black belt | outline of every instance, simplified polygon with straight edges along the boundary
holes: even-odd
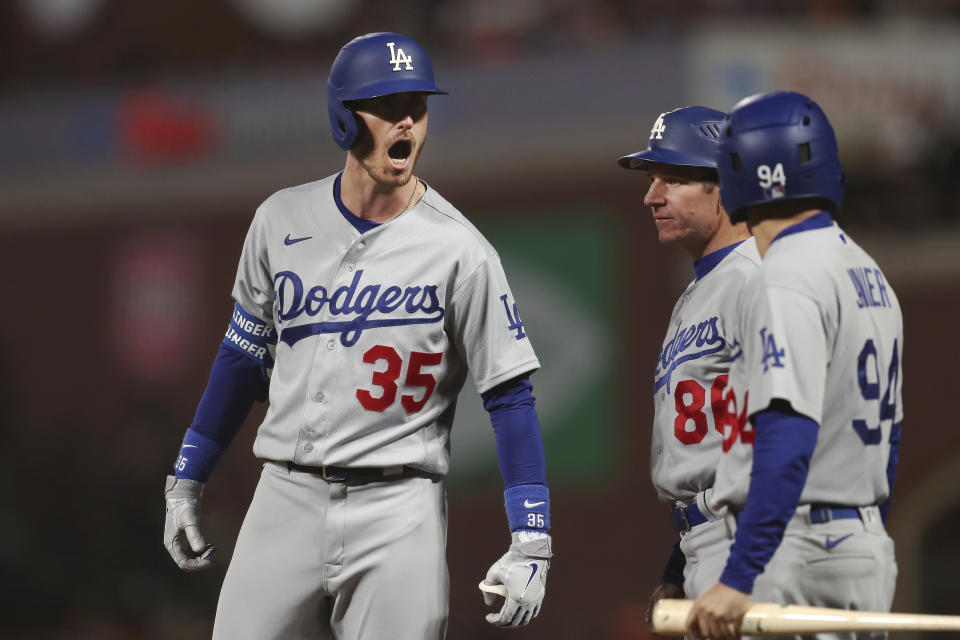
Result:
[[[298,471],[316,475],[328,482],[354,484],[394,480],[412,477],[428,477],[433,478],[437,475],[405,465],[389,467],[348,467],[326,466],[308,466],[286,461],[275,463],[284,466],[290,471]]]
[[[842,505],[819,503],[814,503],[810,505],[810,522],[813,524],[818,524],[840,519],[861,519],[859,508]]]
[[[708,518],[702,514],[695,503],[685,507],[674,507],[671,511],[671,520],[674,527],[678,532],[687,532],[697,525],[707,522]]]
[[[822,503],[812,503],[810,507],[810,524],[819,524],[842,519],[861,519],[859,508],[842,505]],[[678,532],[687,532],[697,525],[707,522],[708,518],[703,515],[695,503],[685,507],[674,507],[671,512],[671,518],[673,526]]]

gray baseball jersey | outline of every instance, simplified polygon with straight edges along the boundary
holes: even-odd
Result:
[[[706,275],[691,282],[674,307],[667,332],[657,361],[654,378],[654,420],[651,453],[651,478],[661,500],[690,504],[697,494],[713,486],[716,466],[721,453],[722,427],[716,417],[727,391],[731,351],[730,336],[737,319],[737,301],[741,287],[757,271],[760,261],[754,238],[750,238],[734,248]]]
[[[826,503],[855,506],[878,505],[889,496],[887,470],[891,426],[903,420],[902,383],[903,323],[897,296],[874,260],[834,223],[778,237],[769,247],[758,274],[743,290],[737,336],[743,354],[733,362],[734,394],[727,407],[728,427],[713,496],[714,505],[741,509],[746,501],[752,465],[752,429],[746,417],[767,408],[774,399],[788,400],[794,410],[819,423],[818,437],[799,504]]]
[[[338,210],[333,193],[334,177],[277,192],[258,209],[245,242],[233,294],[238,304],[276,334],[267,414],[257,434],[253,452],[260,458],[310,465],[381,467],[406,464],[443,475],[448,471],[450,431],[457,397],[469,369],[479,392],[539,367],[495,250],[456,209],[432,189],[405,213],[361,235]]]
[[[268,353],[258,354],[270,365],[269,408],[255,440],[254,453],[268,461],[240,532],[220,596],[213,638],[414,638],[440,640],[445,634],[449,589],[445,555],[447,498],[441,477],[448,471],[450,434],[457,397],[469,370],[480,393],[539,366],[495,250],[457,210],[432,189],[404,213],[362,234],[339,212],[334,195],[335,176],[274,194],[258,210],[245,242],[233,294],[240,309],[234,323],[250,336],[267,336]],[[332,482],[284,463],[314,466],[382,467],[385,475],[406,465],[434,475],[408,475],[360,484]]]
[[[891,607],[897,572],[893,543],[885,531],[878,506],[889,494],[887,472],[892,424],[902,421],[902,318],[896,295],[873,259],[850,239],[824,212],[776,237],[766,252],[760,269],[743,289],[735,338],[740,348],[734,355],[731,390],[724,410],[725,436],[712,498],[712,509],[744,509],[751,480],[754,432],[747,417],[768,408],[775,399],[788,401],[794,410],[819,423],[816,444],[798,506],[774,554],[754,583],[751,599],[787,604],[883,611]],[[730,514],[725,519],[730,538],[715,545],[725,563],[738,521]],[[816,634],[822,640],[853,640],[854,633]],[[822,505],[841,505],[842,517]],[[866,634],[879,640],[887,634]]]

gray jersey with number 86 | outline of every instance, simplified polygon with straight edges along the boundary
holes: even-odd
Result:
[[[731,347],[730,340],[737,317],[737,302],[741,287],[758,270],[760,259],[754,239],[750,237],[731,251],[705,276],[691,283],[675,305],[657,363],[654,379],[654,423],[651,451],[651,478],[661,500],[688,504],[694,501],[696,494],[713,486],[716,466],[720,458],[723,426],[717,415],[729,382]]]

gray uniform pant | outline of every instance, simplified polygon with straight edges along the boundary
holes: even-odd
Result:
[[[684,575],[684,592],[687,599],[695,599],[717,584],[724,568],[732,540],[727,533],[727,529],[723,520],[707,521],[681,536],[680,546],[685,558]]]
[[[242,526],[220,594],[213,635],[215,640],[382,639],[440,640],[444,637],[448,613],[449,580],[446,563],[446,495],[443,481],[414,477],[355,485],[323,481],[318,475],[289,470],[283,465],[267,462]]]
[[[694,527],[681,535],[680,546],[685,558],[684,575],[684,592],[687,599],[695,599],[717,583],[724,568],[732,540],[728,535],[724,521],[709,509],[709,497],[712,490],[709,489],[696,495],[696,502],[701,514],[708,518],[708,521]]]
[[[884,529],[877,507],[860,507],[860,518],[837,519],[822,523],[810,523],[810,505],[801,505],[787,525],[782,542],[755,584],[750,602],[765,602],[869,611],[889,611],[893,600],[897,571],[893,542]],[[736,521],[731,515],[723,520],[705,523],[685,534],[681,547],[693,533],[688,544],[697,543],[697,564],[689,575],[685,570],[685,580],[698,596],[716,583],[725,565],[736,529]],[[879,640],[887,637],[885,632],[847,632],[788,636],[801,640]]]

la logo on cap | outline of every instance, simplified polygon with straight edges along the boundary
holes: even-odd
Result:
[[[405,64],[405,70],[413,70],[414,68],[411,64],[413,60],[411,56],[407,56],[401,48],[395,48],[395,42],[388,42],[387,44],[391,55],[389,63],[393,65],[393,71],[401,71],[401,64]]]
[[[651,131],[650,139],[662,139],[662,135],[665,131],[666,128],[663,119],[665,113],[661,113],[654,125]]]

